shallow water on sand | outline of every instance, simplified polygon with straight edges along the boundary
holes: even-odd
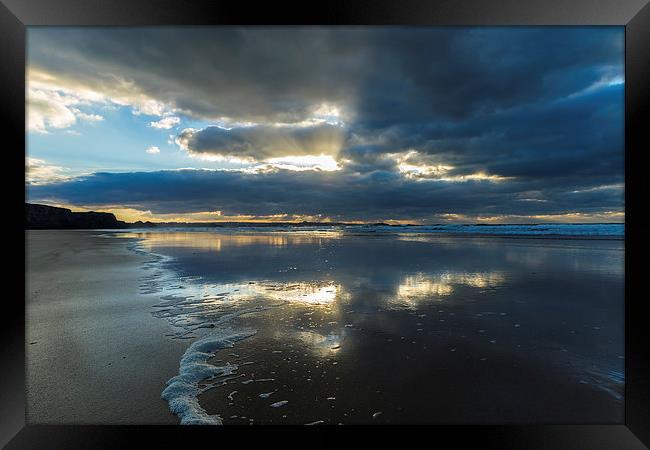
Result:
[[[299,232],[154,232],[119,234],[140,239],[134,250],[149,253],[148,276],[142,280],[142,292],[159,293],[162,301],[151,314],[170,323],[170,339],[187,339],[189,349],[178,373],[163,396],[185,423],[328,423],[610,423],[623,421],[624,361],[624,244],[622,240],[545,239],[330,232],[315,231]]]

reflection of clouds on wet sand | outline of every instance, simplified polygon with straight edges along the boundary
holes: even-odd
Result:
[[[231,322],[241,316],[285,306],[304,317],[320,310],[319,315],[336,313],[332,307],[339,298],[347,298],[347,294],[340,284],[328,281],[271,282],[267,280],[232,283],[208,283],[200,277],[180,277],[164,265],[172,259],[151,252],[153,260],[145,266],[153,273],[141,281],[142,292],[158,294],[162,302],[155,306],[153,316],[167,320],[174,331],[167,336],[178,339],[196,339],[181,359],[179,373],[168,381],[161,397],[169,402],[170,410],[181,418],[181,423],[196,424],[200,423],[221,424],[223,419],[217,414],[209,415],[198,402],[198,395],[228,382],[221,377],[234,375],[239,368],[239,364],[214,365],[209,361],[221,349],[231,347],[239,340],[255,335],[257,330],[232,326]],[[290,336],[294,336],[317,355],[322,357],[335,354],[341,346],[341,333],[334,332],[324,335],[317,332],[299,331],[291,327],[281,335],[283,343]],[[203,246],[211,250],[213,246]]]
[[[318,308],[333,307],[338,300],[348,300],[350,296],[341,285],[330,281],[292,282],[287,283],[264,281],[252,281],[237,283],[223,283],[215,284],[202,282],[195,277],[186,277],[179,279],[173,271],[158,270],[155,275],[143,281],[143,288],[146,292],[159,294],[162,302],[155,306],[154,316],[167,319],[175,329],[173,337],[191,338],[196,337],[195,332],[201,328],[210,328],[213,321],[232,311],[253,305],[262,306],[270,306],[291,305],[295,307]]]
[[[456,284],[465,285],[477,288],[495,288],[505,283],[506,277],[504,273],[500,272],[485,272],[481,273],[466,273],[444,274],[449,277],[449,283]]]
[[[234,344],[255,356],[251,363],[229,354],[217,355],[240,367],[238,376],[257,381],[274,379],[278,382],[252,394],[279,392],[289,401],[284,411],[292,411],[301,402],[310,402],[298,395],[296,384],[355,389],[357,369],[372,366],[377,358],[389,358],[400,367],[426,371],[418,361],[433,357],[446,367],[452,367],[460,355],[477,364],[475,372],[536,364],[581,387],[607,392],[617,400],[622,382],[615,377],[603,378],[603,369],[618,370],[619,360],[609,360],[620,351],[601,330],[600,310],[589,308],[597,301],[604,306],[609,298],[593,288],[590,255],[605,254],[610,263],[623,253],[607,251],[614,244],[537,241],[529,240],[436,238],[416,242],[396,236],[356,236],[338,240],[316,234],[259,234],[203,232],[162,233],[156,232],[143,234],[138,247],[161,259],[151,265],[151,278],[143,280],[143,293],[158,294],[162,299],[153,315],[169,320],[176,338],[205,340],[231,326],[233,334],[250,329],[259,331],[255,338]],[[605,335],[598,341],[609,350],[602,362],[593,352],[593,341],[583,339],[580,326],[589,321],[593,332]],[[571,296],[578,288],[590,294],[590,303],[577,315],[572,315],[579,300]],[[237,401],[218,407],[239,414]],[[327,401],[327,409],[318,409],[326,412],[337,402]],[[584,363],[570,355],[584,355]],[[536,270],[535,261],[542,262],[542,270]],[[540,342],[540,336],[548,337],[549,343]]]
[[[345,292],[340,284],[336,284],[332,282],[300,282],[298,283],[282,283],[262,284],[258,285],[264,290],[260,293],[271,299],[277,300],[281,300],[292,303],[305,303],[313,305],[331,305],[339,299],[347,298],[350,295]]]
[[[141,244],[142,248],[149,251],[162,246],[171,247],[180,247],[219,251],[226,247],[241,247],[257,245],[276,247],[286,247],[290,245],[317,245],[322,244],[324,240],[339,237],[340,233],[336,232],[313,232],[309,234],[296,232],[289,234],[264,233],[258,234],[232,233],[200,232],[196,231],[182,232],[177,231],[173,232],[135,232],[121,233],[119,237],[142,239]]]
[[[505,282],[506,278],[505,274],[501,272],[481,272],[477,273],[463,272],[445,272],[440,274],[429,274],[421,273],[406,276],[396,288],[396,295],[392,300],[393,303],[409,306],[416,306],[421,303],[428,301],[442,300],[446,297],[454,293],[455,288],[462,286],[466,286],[483,289],[490,288],[495,288],[501,285]]]
[[[437,280],[427,277],[422,274],[417,274],[419,275],[405,277],[401,284],[397,288],[397,296],[399,300],[419,299],[424,297],[437,296],[437,297],[450,295],[453,291],[453,287],[449,284],[445,283],[441,280]]]
[[[175,291],[173,295],[162,295],[164,302],[157,306],[161,308],[158,312],[168,312],[166,315],[157,314],[158,317],[166,317],[177,316],[173,324],[189,321],[190,317],[195,318],[200,315],[204,318],[208,317],[211,311],[218,312],[225,307],[237,303],[241,303],[254,300],[273,301],[277,304],[286,303],[305,306],[307,305],[318,306],[332,305],[338,299],[347,297],[340,285],[326,282],[300,283],[279,283],[250,282],[246,283],[211,285],[207,284],[180,286],[178,291],[172,287],[170,290]]]
[[[570,265],[571,269],[578,272],[594,272],[604,275],[618,277],[624,273],[624,249],[615,241],[588,241],[584,242],[574,242],[570,245],[555,245],[551,243],[537,244],[530,244],[526,247],[535,250],[526,252],[512,246],[503,253],[505,259],[509,262],[528,267],[532,269],[560,267]]]
[[[322,334],[316,331],[297,331],[292,333],[291,336],[297,338],[313,352],[316,356],[323,357],[336,355],[341,349],[345,338],[345,328],[330,332],[326,334]]]

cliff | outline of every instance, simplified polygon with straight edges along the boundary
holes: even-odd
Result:
[[[25,229],[114,229],[127,228],[127,224],[122,221],[118,221],[114,215],[110,213],[94,212],[73,212],[68,209],[35,204],[25,203]]]

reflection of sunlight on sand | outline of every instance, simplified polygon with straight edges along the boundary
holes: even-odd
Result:
[[[428,275],[421,273],[405,277],[397,287],[395,300],[393,301],[399,304],[411,306],[416,306],[418,303],[429,300],[438,299],[451,295],[454,291],[454,286],[463,285],[478,288],[493,288],[505,283],[505,277],[503,273],[497,272],[471,273],[446,272],[438,275]]]
[[[505,277],[503,273],[499,272],[485,272],[481,273],[466,273],[446,274],[444,275],[449,276],[449,282],[455,284],[460,284],[478,288],[497,287],[505,282]]]
[[[295,337],[308,346],[315,355],[323,357],[336,355],[340,351],[345,335],[345,331],[344,329],[340,331],[335,331],[325,335],[312,331],[298,331],[294,333]]]
[[[200,287],[201,297],[208,297],[216,295],[220,293],[226,293],[225,297],[217,299],[221,301],[226,300],[233,301],[259,297],[263,297],[272,300],[294,303],[314,305],[328,305],[333,304],[339,297],[344,297],[341,285],[330,283],[321,283],[317,282],[309,283],[276,283],[251,282],[243,284],[203,285]]]
[[[292,284],[288,283],[266,285],[264,295],[275,300],[281,300],[293,303],[305,303],[313,305],[328,305],[334,303],[337,299],[348,295],[343,293],[342,286],[339,284],[318,282],[306,283],[301,282]]]
[[[341,285],[329,281],[319,282],[306,282],[286,283],[255,281],[240,283],[216,284],[186,282],[191,280],[185,279],[186,283],[178,286],[171,285],[179,283],[168,283],[162,290],[162,294],[171,294],[176,297],[186,298],[186,303],[192,302],[206,307],[223,305],[227,303],[250,300],[260,298],[299,305],[326,306],[334,304],[337,300],[349,298],[349,294],[344,291]]]
[[[255,245],[265,245],[273,247],[285,247],[292,245],[322,244],[324,239],[339,237],[340,232],[295,232],[288,234],[271,233],[267,234],[240,234],[221,232],[131,232],[121,234],[120,237],[141,239],[141,245],[144,250],[151,251],[160,246],[193,248],[220,251],[226,247],[241,247]]]
[[[201,232],[151,232],[149,233],[129,233],[124,237],[130,237],[143,238],[142,245],[144,249],[151,250],[158,246],[185,247],[219,251],[226,246],[232,246],[236,247],[254,245],[265,245],[277,247],[287,246],[289,239],[285,236],[261,235],[232,235]]]
[[[339,299],[349,299],[349,294],[344,292],[341,286],[331,282],[287,283],[252,282],[242,283],[216,284],[196,283],[187,277],[182,285],[177,278],[167,279],[161,277],[159,281],[164,285],[157,292],[163,301],[154,307],[153,316],[161,318],[166,318],[175,329],[169,336],[184,339],[195,338],[202,328],[212,328],[215,321],[239,311],[256,310],[284,305],[307,311],[316,308],[329,312]]]
[[[409,276],[405,277],[397,289],[397,295],[400,299],[434,296],[443,296],[450,295],[453,291],[453,287],[450,285],[440,281],[435,281],[420,274],[421,275]]]

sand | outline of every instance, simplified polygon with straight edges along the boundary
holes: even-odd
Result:
[[[101,231],[27,231],[26,236],[26,309],[27,423],[68,424],[176,424],[179,420],[169,412],[167,403],[159,397],[166,381],[178,371],[178,362],[188,343],[170,340],[164,336],[169,330],[167,322],[151,317],[152,305],[159,301],[156,295],[139,295],[138,279],[142,274],[141,264],[147,259],[127,249],[128,240],[97,237]]]

